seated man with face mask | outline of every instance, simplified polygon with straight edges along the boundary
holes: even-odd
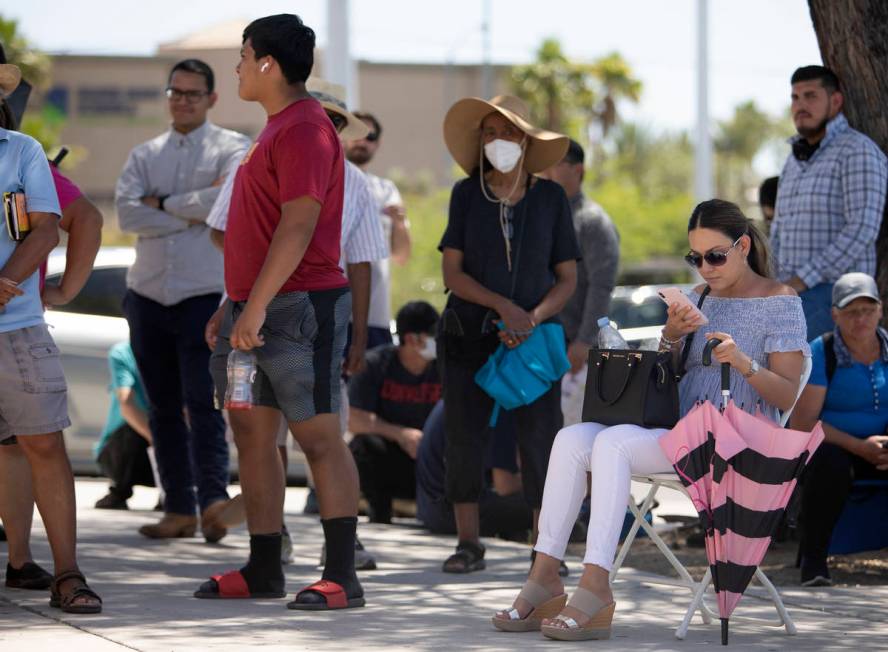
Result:
[[[409,302],[401,308],[396,317],[398,345],[381,345],[367,353],[366,369],[350,379],[349,386],[349,430],[356,434],[350,444],[359,472],[361,490],[369,505],[370,522],[391,523],[393,498],[415,499],[416,493],[416,457],[424,423],[441,396],[441,382],[436,362],[435,330],[439,316],[436,310],[425,301]]]

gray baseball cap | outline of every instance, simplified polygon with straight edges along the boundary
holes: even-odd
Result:
[[[875,280],[867,274],[856,272],[842,275],[835,283],[832,292],[832,305],[837,308],[841,309],[847,306],[850,302],[862,297],[871,299],[875,301],[880,301],[879,291]]]

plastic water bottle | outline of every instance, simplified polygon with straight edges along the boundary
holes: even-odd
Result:
[[[598,345],[599,349],[628,349],[629,347],[626,341],[618,331],[611,323],[608,317],[602,317],[597,323],[599,328],[598,335]]]
[[[230,352],[227,361],[227,386],[224,404],[224,408],[228,410],[243,410],[252,408],[252,385],[256,375],[256,355],[252,352],[235,349]]]

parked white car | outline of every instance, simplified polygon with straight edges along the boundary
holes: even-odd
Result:
[[[48,311],[45,316],[52,335],[60,349],[69,389],[68,406],[72,426],[65,431],[65,439],[75,472],[79,474],[97,474],[98,469],[94,459],[94,447],[103,429],[110,405],[108,361],[108,352],[114,344],[130,339],[128,325],[123,315],[121,304],[126,291],[126,272],[135,260],[135,250],[130,247],[103,247],[99,252],[90,278],[78,297],[66,306]],[[656,294],[657,286],[622,287],[615,288],[609,315],[631,346],[643,345],[657,339],[666,317],[666,306]],[[64,269],[65,254],[63,249],[56,249],[50,256],[48,263],[48,281],[57,281]],[[304,458],[299,454],[292,455],[288,476],[293,480],[305,479]],[[237,471],[236,448],[231,444],[232,473]]]
[[[75,474],[92,475],[100,473],[95,460],[94,448],[103,430],[110,406],[108,353],[113,344],[130,339],[128,325],[122,311],[122,301],[126,291],[126,273],[135,260],[135,250],[130,247],[102,247],[99,252],[89,279],[80,294],[70,304],[46,312],[45,319],[59,348],[68,386],[68,410],[72,425],[63,432]],[[63,249],[55,249],[48,259],[47,280],[56,283],[64,269],[65,253]],[[307,475],[302,453],[291,453],[287,479],[296,482],[303,481]],[[230,448],[232,475],[237,474],[237,451],[232,442]]]

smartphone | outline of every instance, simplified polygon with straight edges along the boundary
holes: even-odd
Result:
[[[709,324],[709,320],[688,297],[687,295],[678,288],[674,287],[658,289],[658,296],[668,305],[676,303],[681,307],[689,306],[691,309],[691,314],[698,316],[701,320],[701,325]]]

